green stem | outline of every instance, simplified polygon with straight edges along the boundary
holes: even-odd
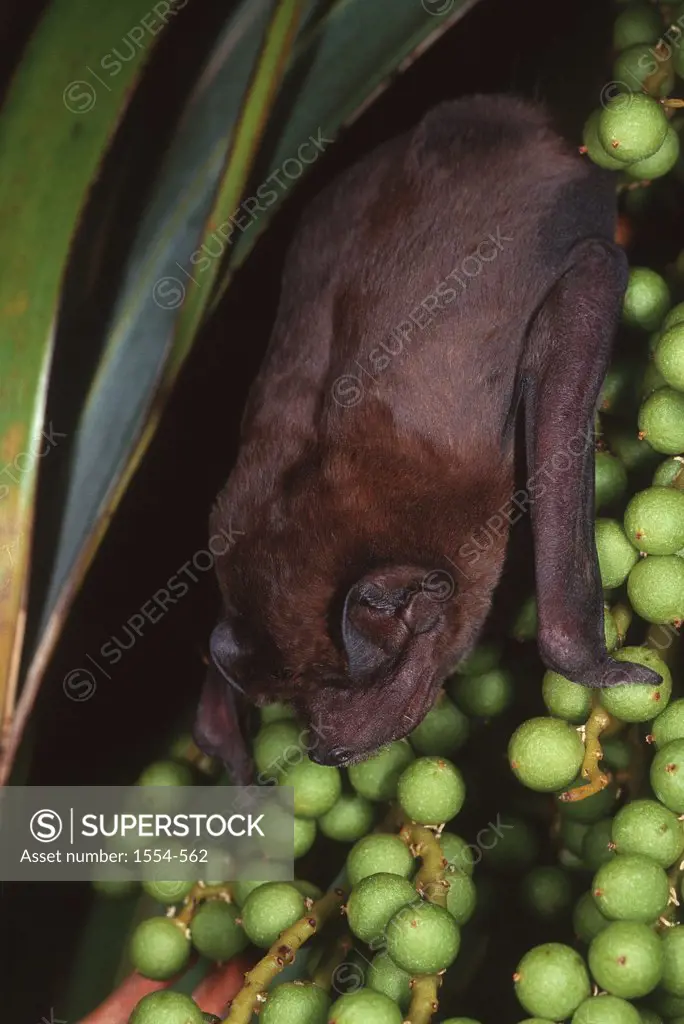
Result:
[[[330,950],[326,953],[311,977],[313,984],[326,991],[330,989],[337,970],[347,959],[349,953],[353,946],[353,941],[349,932],[345,931],[334,943]]]
[[[400,837],[409,847],[414,856],[421,858],[422,863],[415,880],[416,888],[425,899],[441,907],[445,907],[449,884],[445,877],[445,873],[448,863],[445,859],[435,832],[425,827],[408,822],[401,828]],[[411,981],[411,1001],[407,1017],[403,1024],[429,1024],[439,1007],[438,994],[441,983],[441,975],[415,976]]]
[[[281,933],[278,939],[263,958],[245,976],[245,983],[232,1001],[227,1015],[222,1024],[249,1024],[259,1004],[265,1001],[265,993],[271,983],[285,966],[293,962],[297,952],[306,941],[313,936],[328,919],[341,909],[346,896],[344,890],[337,888],[329,892],[320,900],[312,904],[306,916]]]
[[[611,724],[613,718],[596,702],[584,728],[585,754],[581,774],[589,781],[584,785],[562,793],[559,799],[564,802],[574,802],[585,799],[599,792],[607,786],[611,780],[611,774],[600,771],[599,762],[602,756],[602,749],[600,743],[600,734],[606,730]]]

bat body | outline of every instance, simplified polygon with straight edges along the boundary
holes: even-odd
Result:
[[[337,179],[313,201],[289,250],[273,336],[244,413],[240,456],[212,514],[212,532],[232,521],[243,533],[217,564],[224,613],[211,638],[212,657],[221,674],[201,698],[197,740],[226,761],[244,758],[233,702],[289,700],[318,735],[311,757],[323,764],[346,764],[411,731],[429,710],[445,677],[474,646],[503,567],[510,521],[529,511],[532,518],[541,656],[547,666],[588,687],[659,680],[645,667],[612,661],[604,645],[602,593],[593,536],[593,420],[627,281],[626,257],[615,243],[615,181],[556,135],[541,108],[510,96],[477,96],[437,106],[409,133],[384,144]],[[514,493],[514,435],[517,416],[524,415],[527,487]]]

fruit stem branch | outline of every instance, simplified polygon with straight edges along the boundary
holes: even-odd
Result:
[[[346,962],[349,953],[353,946],[352,936],[346,931],[337,938],[333,945],[325,955],[311,977],[313,984],[326,991],[330,990],[339,967]]]
[[[448,890],[448,883],[445,879],[445,869],[447,864],[435,833],[426,827],[407,822],[402,826],[400,837],[409,847],[414,857],[420,857],[422,862],[421,866],[415,878],[415,884],[420,894],[430,901],[442,907],[446,907],[446,898]]]
[[[585,753],[581,771],[581,775],[589,780],[585,785],[563,792],[559,799],[564,802],[573,802],[585,799],[603,790],[611,780],[611,775],[600,770],[599,765],[602,755],[602,749],[600,743],[600,734],[608,728],[612,721],[611,715],[595,702],[589,718],[584,728]]]
[[[430,1024],[434,1013],[438,1010],[438,992],[441,982],[439,976],[432,975],[414,978],[411,983],[412,993],[408,1016],[402,1024]]]
[[[185,925],[189,925],[199,905],[210,898],[220,898],[232,903],[232,894],[230,886],[225,884],[207,885],[199,881],[188,894],[184,901],[184,905],[181,911],[174,916],[174,920]]]
[[[284,967],[294,961],[296,954],[303,944],[317,932],[323,924],[341,908],[346,896],[344,890],[337,888],[327,893],[323,898],[312,904],[306,915],[289,928],[284,930],[265,956],[245,975],[245,982],[231,1003],[223,1024],[249,1024],[258,1005],[264,1001],[267,988]]]
[[[400,832],[400,837],[409,847],[414,856],[421,858],[421,866],[415,878],[415,884],[418,891],[425,899],[441,907],[445,907],[449,884],[445,877],[445,870],[448,865],[441,848],[436,833],[430,829],[410,822],[405,822]],[[438,992],[442,981],[439,975],[412,977],[411,984],[411,1000],[407,1017],[403,1024],[430,1024],[434,1013],[439,1009]]]

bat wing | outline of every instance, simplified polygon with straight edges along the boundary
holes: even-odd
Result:
[[[594,538],[594,419],[597,402],[608,365],[627,280],[627,261],[622,249],[606,241],[589,239],[574,246],[568,267],[549,292],[533,321],[526,343],[522,385],[524,398],[529,497],[535,546],[535,567],[539,621],[538,640],[541,657],[549,667],[576,682],[595,688],[635,682],[658,684],[660,677],[645,667],[610,659],[604,642],[602,589]]]

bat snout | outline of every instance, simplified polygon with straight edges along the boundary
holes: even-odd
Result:
[[[351,749],[344,747],[333,747],[328,750],[322,749],[311,750],[309,756],[316,763],[323,766],[338,767],[342,767],[348,764],[354,757],[354,753]]]

